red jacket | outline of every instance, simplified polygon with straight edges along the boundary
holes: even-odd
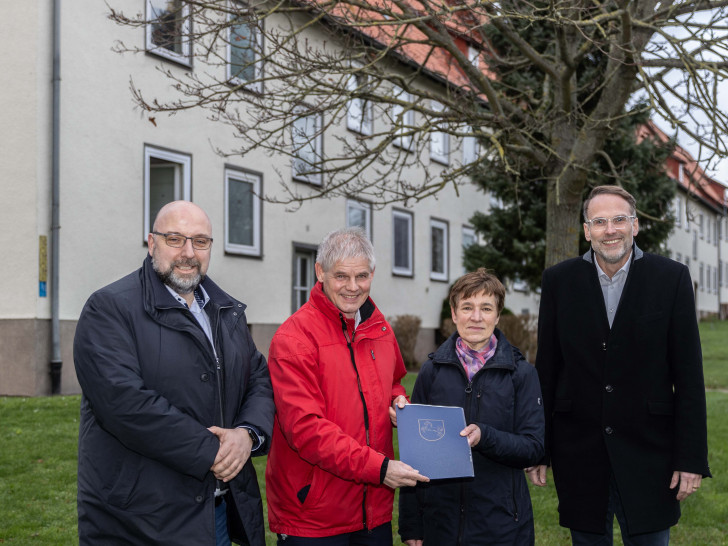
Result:
[[[380,471],[385,457],[393,458],[392,429],[388,410],[394,398],[406,392],[399,382],[406,372],[392,328],[369,298],[360,310],[363,319],[354,333],[352,345],[355,366],[348,346],[351,330],[344,336],[340,311],[328,300],[319,282],[313,289],[309,300],[276,331],[269,352],[269,366],[277,409],[271,449],[266,467],[266,488],[270,530],[275,533],[307,537],[321,537],[373,528],[391,521],[394,491],[380,483]],[[358,387],[357,373],[361,384],[361,394]],[[365,414],[368,418],[368,432],[365,423]]]

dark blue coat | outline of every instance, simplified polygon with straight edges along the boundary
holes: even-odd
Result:
[[[209,341],[191,313],[171,296],[152,268],[148,257],[141,269],[94,293],[88,300],[79,319],[74,344],[74,359],[78,379],[83,391],[79,439],[78,485],[79,544],[143,545],[215,544],[214,519],[214,492],[216,481],[210,470],[220,445],[218,439],[206,429],[213,425],[231,428],[246,424],[256,427],[268,440],[271,436],[274,408],[266,361],[253,344],[244,316],[245,305],[233,299],[208,279],[202,283],[211,300],[205,308],[210,318],[221,370],[217,372],[215,357]],[[264,546],[264,531],[261,498],[254,469],[250,459],[229,485],[234,503],[229,503],[228,516],[231,536],[243,543]],[[224,373],[224,389],[218,378]],[[267,445],[255,453],[265,453]]]
[[[403,541],[410,539],[424,539],[426,545],[446,546],[451,545],[526,545],[534,543],[533,516],[528,488],[523,469],[537,463],[544,454],[544,417],[538,378],[535,370],[509,342],[500,331],[495,329],[498,342],[496,353],[474,377],[470,383],[457,356],[455,347],[457,332],[442,344],[423,366],[416,381],[412,396],[413,403],[464,407],[467,424],[477,423],[481,431],[481,441],[472,449],[475,479],[438,480],[412,488],[403,488],[400,493],[399,531]]]

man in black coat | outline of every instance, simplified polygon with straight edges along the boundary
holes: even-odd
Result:
[[[634,197],[617,186],[596,186],[584,204],[584,233],[592,248],[582,257],[570,259],[546,270],[543,275],[536,365],[541,383],[546,417],[546,457],[542,465],[527,470],[534,485],[546,485],[546,465],[551,463],[559,500],[560,525],[570,528],[573,544],[612,544],[612,520],[617,516],[625,545],[660,545],[669,543],[669,530],[680,518],[680,502],[699,489],[702,477],[709,477],[705,397],[700,344],[692,285],[687,267],[669,259],[642,252],[632,240],[639,230]]]
[[[149,255],[139,270],[94,293],[87,302],[79,319],[74,344],[74,358],[77,375],[83,391],[79,439],[78,486],[78,528],[80,544],[132,545],[230,544],[231,538],[240,544],[265,545],[262,505],[256,475],[249,456],[266,453],[272,432],[274,405],[266,361],[254,345],[247,326],[243,305],[206,278],[212,241],[211,224],[204,211],[190,202],[177,201],[161,208],[148,239]]]

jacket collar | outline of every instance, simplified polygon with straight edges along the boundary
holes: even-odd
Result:
[[[497,327],[494,331],[498,341],[496,351],[492,358],[487,361],[482,369],[502,368],[513,370],[516,368],[516,363],[513,348],[500,330]],[[433,353],[429,357],[433,362],[444,363],[453,363],[462,366],[457,356],[456,347],[456,342],[459,336],[457,330]]]
[[[317,281],[311,291],[309,303],[324,314],[328,318],[334,321],[338,324],[340,320],[341,311],[331,302],[324,292],[322,283]],[[377,309],[370,297],[365,302],[359,309],[360,317],[360,325],[372,317]]]
[[[153,268],[150,255],[146,256],[141,269],[141,278],[145,308],[150,312],[156,309],[162,309],[183,308],[169,292]],[[220,288],[208,276],[201,284],[210,298],[210,303],[217,307],[230,307],[234,306],[239,307],[241,312],[245,310],[246,305],[236,300]]]

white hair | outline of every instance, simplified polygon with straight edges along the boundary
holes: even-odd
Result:
[[[316,263],[321,265],[324,271],[330,271],[338,261],[354,258],[365,258],[368,262],[370,271],[373,271],[375,267],[375,259],[373,247],[364,230],[359,227],[350,227],[333,231],[327,234],[319,246],[316,259]]]

